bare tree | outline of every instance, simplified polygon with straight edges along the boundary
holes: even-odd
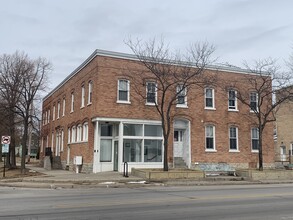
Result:
[[[6,135],[11,135],[11,143],[9,147],[9,153],[7,156],[7,167],[12,168],[16,168],[15,153],[15,131],[17,120],[17,116],[15,111],[18,101],[19,103],[20,95],[19,90],[21,87],[21,80],[24,73],[29,71],[29,66],[27,65],[27,61],[28,57],[23,53],[16,52],[12,55],[3,54],[0,58],[0,96],[4,105],[0,106],[3,108],[3,112],[7,112],[5,116],[7,118],[6,123]]]
[[[155,39],[145,42],[128,40],[126,43],[136,56],[145,69],[130,70],[126,77],[131,78],[132,87],[142,99],[152,103],[155,107],[160,117],[163,132],[164,146],[164,171],[168,171],[168,155],[169,139],[172,127],[171,124],[175,114],[174,106],[177,104],[180,98],[184,98],[189,90],[193,87],[205,85],[210,81],[212,77],[203,76],[206,66],[212,62],[211,56],[215,49],[215,48],[207,43],[197,43],[190,46],[188,51],[185,55],[181,55],[179,52],[175,53],[171,52],[163,40],[159,41],[159,42]],[[154,82],[149,89],[154,91],[158,94],[156,98],[153,92],[147,93],[145,89],[148,81]]]
[[[291,97],[291,91],[286,89],[289,84],[292,77],[289,73],[281,72],[278,70],[280,69],[275,60],[269,58],[263,60],[255,61],[253,65],[249,65],[247,62],[243,63],[250,74],[247,74],[244,79],[239,81],[235,83],[235,87],[240,87],[244,85],[247,86],[245,90],[238,89],[237,93],[237,97],[240,102],[249,107],[251,113],[248,118],[253,121],[257,128],[258,132],[259,170],[263,171],[263,133],[265,128],[267,124],[272,122],[276,120],[275,115],[276,112],[281,103],[285,102],[287,100]],[[282,89],[282,95],[276,99],[276,93],[280,92]],[[255,117],[250,117],[252,113]]]
[[[29,125],[32,121],[32,117],[36,116],[32,114],[31,107],[36,99],[38,99],[38,92],[44,89],[46,85],[48,72],[51,70],[51,64],[43,58],[34,59],[30,59],[26,54],[17,52],[12,55],[7,55],[5,54],[0,57],[0,97],[5,101],[5,107],[8,111],[9,124],[8,126],[11,137],[10,153],[11,163],[13,167],[16,166],[15,161],[15,142],[16,138],[15,136],[16,126],[17,122],[22,124],[23,131],[23,135],[21,143],[22,145],[21,173],[25,173],[25,163],[28,129]]]
[[[45,58],[39,58],[35,60],[27,60],[30,67],[29,71],[24,73],[22,80],[20,92],[20,100],[16,108],[18,114],[22,117],[23,121],[23,129],[24,129],[22,141],[22,149],[21,168],[21,172],[24,173],[25,171],[25,160],[26,156],[25,153],[27,149],[27,144],[30,124],[33,122],[32,118],[36,117],[32,108],[34,102],[38,97],[38,93],[46,88],[47,78],[48,73],[51,71],[51,64]]]

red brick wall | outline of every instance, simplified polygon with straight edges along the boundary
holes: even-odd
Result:
[[[51,132],[59,126],[64,129],[64,150],[61,156],[62,160],[66,160],[67,154],[67,132],[68,128],[81,122],[88,121],[89,129],[88,142],[70,144],[71,148],[71,160],[74,155],[82,155],[85,163],[93,163],[94,128],[91,119],[95,117],[99,117],[160,120],[158,114],[153,106],[146,106],[144,101],[133,91],[130,81],[131,104],[121,104],[117,103],[117,81],[127,74],[130,69],[141,69],[141,65],[134,61],[108,57],[99,57],[94,59],[76,75],[72,77],[69,81],[44,101],[43,106],[43,111],[51,109],[50,118],[50,123],[42,127],[42,136],[49,135],[49,146],[51,146]],[[228,112],[228,96],[225,88],[232,85],[232,82],[239,81],[245,74],[226,72],[216,72],[218,77],[217,82],[219,86],[215,87],[215,110],[204,110],[204,88],[198,88],[188,89],[188,109],[175,108],[177,118],[186,118],[190,120],[191,124],[191,144],[192,162],[217,162],[242,163],[257,162],[258,153],[251,153],[251,131],[253,114],[249,112],[249,108],[238,101],[238,112]],[[264,139],[264,163],[273,163],[274,157],[273,126],[269,124],[265,130]],[[205,125],[210,123],[215,125],[216,147],[217,152],[205,152]],[[228,131],[229,125],[235,125],[238,127],[239,147],[239,153],[229,152],[229,135]],[[57,116],[57,102],[59,98],[61,102],[61,115],[62,113],[62,100],[65,95],[66,99],[66,109],[65,116],[52,122],[53,108],[55,102]],[[92,104],[87,107],[88,87],[88,83],[91,79],[93,83],[93,95]],[[85,88],[85,107],[81,109],[81,87],[84,82]],[[74,90],[75,100],[75,110],[70,114],[71,94]],[[173,155],[173,140],[170,136],[169,156]],[[247,85],[241,85],[237,89],[248,90]]]

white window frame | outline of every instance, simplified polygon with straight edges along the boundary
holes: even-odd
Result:
[[[81,90],[81,107],[82,109],[85,105],[85,85],[82,85]]]
[[[71,130],[71,143],[76,143],[76,126],[73,126]]]
[[[57,106],[57,119],[61,118],[60,117],[61,105],[60,101],[58,101]]]
[[[257,149],[253,149],[253,140],[258,140],[258,148],[259,146],[259,129],[257,127],[253,127],[252,129],[251,127],[251,151],[254,152],[259,152],[259,150]],[[257,131],[258,137],[257,138],[253,137],[253,130],[256,129]]]
[[[118,80],[117,91],[117,103],[130,104],[130,81],[126,79],[120,79]],[[127,86],[127,90],[120,90],[125,92],[127,92],[127,100],[120,100],[120,94],[119,96],[120,88],[120,82],[126,82]]]
[[[139,121],[135,122],[128,122],[123,124],[123,134],[122,138],[123,140],[123,144],[125,139],[130,140],[140,140],[141,142],[141,153],[140,155],[141,161],[131,162],[127,162],[130,164],[142,164],[140,163],[147,164],[163,164],[164,158],[163,159],[164,152],[163,133],[163,131],[161,131],[161,136],[147,136],[145,133],[145,126],[148,125],[153,125],[160,126],[160,124],[154,123],[142,123]],[[161,153],[162,161],[160,162],[149,162],[144,160],[144,152],[146,147],[145,142],[147,140],[155,140],[162,141],[162,146]],[[124,125],[126,124],[131,125],[135,125],[142,126],[141,129],[141,134],[134,135],[125,135],[124,132]]]
[[[80,124],[77,125],[76,140],[77,142],[81,142],[82,138],[82,125]]]
[[[56,110],[55,103],[53,106],[53,116],[52,120],[54,121],[55,120],[55,116]]]
[[[93,82],[91,81],[89,81],[88,86],[88,105],[92,103],[92,96],[93,86]]]
[[[237,95],[237,91],[233,89],[230,89],[228,92],[228,110],[231,111],[238,111]],[[234,101],[235,105],[234,106],[230,105],[230,92],[234,92]]]
[[[56,144],[55,148],[56,148],[55,154],[56,156],[60,156],[60,147],[61,137],[60,139],[61,135],[60,131],[59,129],[56,133]]]
[[[180,84],[176,86],[176,92],[177,96],[176,101],[177,102],[176,107],[181,107],[186,108],[187,106],[187,90],[186,86],[183,90],[182,88],[183,86],[184,85]],[[178,103],[178,99],[180,95],[180,97],[183,96],[184,96],[184,103]],[[182,90],[180,93],[179,91],[182,89]]]
[[[215,106],[215,100],[214,89],[209,87],[208,87],[206,88],[205,89],[205,94],[204,98],[205,96],[205,109],[211,110],[215,110],[216,109]],[[212,99],[212,106],[207,106],[207,102],[206,100],[209,99],[207,98]],[[211,90],[212,91],[211,95],[212,93],[212,97],[207,97],[207,90]]]
[[[83,129],[82,140],[84,141],[88,141],[88,122],[84,122],[86,123],[83,123]]]
[[[44,111],[43,114],[42,119],[43,117],[42,122],[43,127],[46,123],[46,115]]]
[[[156,105],[157,101],[157,83],[153,82],[149,81],[151,82],[146,82],[146,105]],[[154,84],[155,86],[155,93],[154,91],[155,95],[155,102],[149,102],[148,99],[148,93],[149,95],[148,86],[150,84]]]
[[[50,109],[48,109],[48,112],[47,123],[50,123]]]
[[[71,95],[71,111],[70,109],[71,113],[74,112],[74,92],[72,92]]]
[[[49,112],[45,111],[45,117],[44,115],[45,120],[45,124],[49,123],[48,122],[48,117],[47,119],[48,113]]]
[[[229,129],[229,151],[232,152],[239,152],[239,147],[238,142],[239,144],[238,139],[238,127],[236,126],[230,126]],[[231,147],[231,143],[230,142],[231,138],[235,139],[236,139],[236,149],[232,149]],[[236,129],[236,137],[234,138],[235,137],[231,137],[231,129],[234,128]]]
[[[68,144],[71,143],[71,128],[68,128],[68,138],[67,142]]]
[[[66,103],[66,99],[64,97],[63,99],[63,103],[62,112],[62,116],[65,116]]]
[[[256,108],[257,113],[258,111],[258,96],[257,92],[250,92],[249,96],[250,102],[250,112],[255,112],[252,108],[251,106],[252,102],[255,102]],[[253,101],[252,100],[252,94],[255,94],[255,99],[257,100]]]
[[[215,126],[213,125],[206,125],[205,128],[205,151],[208,152],[216,152],[216,145],[215,136],[216,138],[215,133]],[[213,148],[207,148],[207,138],[213,138]],[[210,126],[213,130],[212,133],[213,131],[213,136],[209,137],[207,135],[207,130],[208,126],[210,129]]]

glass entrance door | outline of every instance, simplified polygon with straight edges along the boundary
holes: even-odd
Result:
[[[118,142],[116,139],[114,142],[114,165],[113,169],[114,171],[118,171]]]

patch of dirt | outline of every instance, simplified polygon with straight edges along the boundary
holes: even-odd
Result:
[[[3,177],[3,173],[4,169],[3,164],[2,162],[0,169],[0,180],[6,178],[4,179],[9,178],[19,178],[31,176],[35,176],[42,175],[41,173],[36,172],[29,169],[27,169],[25,170],[25,174],[21,174],[21,170],[20,167],[18,167],[15,169],[11,169],[5,168],[5,177]]]

